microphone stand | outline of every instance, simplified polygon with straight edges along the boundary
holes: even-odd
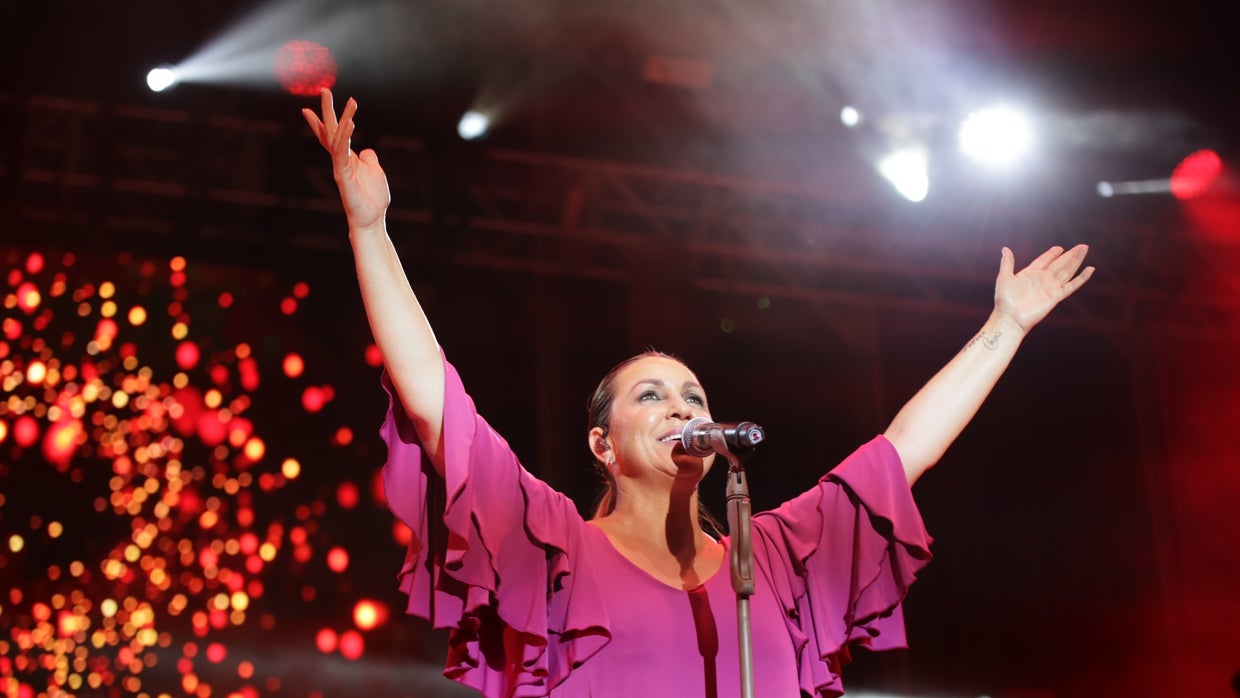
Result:
[[[742,698],[753,698],[754,690],[752,645],[749,598],[754,592],[753,554],[751,536],[751,505],[746,476],[738,455],[732,453],[720,437],[715,445],[717,452],[725,456],[730,463],[726,493],[728,511],[727,516],[731,539],[730,561],[732,586],[737,596],[737,609],[741,692]]]

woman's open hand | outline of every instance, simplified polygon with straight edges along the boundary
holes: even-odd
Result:
[[[1095,269],[1091,266],[1076,274],[1088,251],[1088,245],[1081,244],[1065,252],[1064,248],[1057,246],[1050,248],[1019,272],[1014,273],[1015,263],[1013,252],[1005,246],[1002,251],[1000,272],[997,279],[995,296],[996,310],[1009,316],[1026,332],[1043,319],[1061,301],[1071,295],[1088,281]]]

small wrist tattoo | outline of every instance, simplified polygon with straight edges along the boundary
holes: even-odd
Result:
[[[1002,332],[996,330],[992,335],[988,336],[984,333],[980,333],[969,341],[962,349],[961,353],[968,351],[974,345],[980,341],[985,348],[992,350],[996,349],[999,345],[999,341],[1002,336]]]

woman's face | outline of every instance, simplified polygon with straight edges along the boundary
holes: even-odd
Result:
[[[616,377],[616,389],[606,441],[618,469],[616,474],[634,477],[659,476],[675,478],[702,478],[714,457],[703,459],[688,455],[679,441],[685,424],[693,418],[710,416],[705,393],[694,374],[681,362],[665,357],[644,357],[625,367]],[[600,438],[602,430],[596,427],[591,434],[592,438]]]

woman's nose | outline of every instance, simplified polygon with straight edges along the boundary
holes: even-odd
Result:
[[[699,415],[695,415],[693,406],[681,397],[677,396],[670,400],[668,406],[669,416],[679,418],[688,419]]]

